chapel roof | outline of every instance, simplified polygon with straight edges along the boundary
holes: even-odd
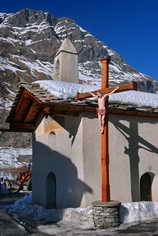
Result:
[[[95,113],[97,106],[97,101],[95,98],[78,100],[76,97],[77,91],[82,93],[91,91],[98,90],[98,87],[89,85],[77,84],[72,83],[68,82],[48,80],[41,80],[35,82],[31,84],[22,84],[17,95],[15,100],[13,104],[9,115],[6,122],[10,123],[10,129],[17,131],[27,131],[33,132],[37,126],[40,118],[42,118],[44,114],[63,115],[77,115],[83,112],[88,112]],[[121,92],[117,94],[112,94],[109,99],[109,107],[110,113],[115,114],[134,115],[141,116],[154,117],[158,118],[158,95],[154,94],[130,90],[132,91]],[[126,88],[125,84],[122,88]]]

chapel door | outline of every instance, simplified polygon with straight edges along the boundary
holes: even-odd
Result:
[[[51,172],[52,173],[49,173],[47,177],[46,190],[46,207],[49,208],[56,208],[56,179],[55,175]]]
[[[140,180],[140,197],[141,199],[139,200],[144,201],[152,201],[152,189],[151,191],[152,183],[154,175],[153,173],[146,173],[144,174],[143,174]]]

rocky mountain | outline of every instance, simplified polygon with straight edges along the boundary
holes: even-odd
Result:
[[[105,56],[110,55],[111,59],[110,66],[110,84],[124,83],[132,80],[139,81],[142,87],[146,87],[150,90],[156,90],[157,83],[150,78],[150,77],[138,72],[124,61],[122,57],[117,52],[110,48],[102,42],[98,40],[91,34],[77,24],[74,20],[67,18],[58,18],[47,12],[39,11],[28,9],[23,9],[15,13],[0,13],[0,123],[0,127],[7,127],[5,120],[19,85],[19,83],[26,82],[32,83],[32,81],[46,79],[53,79],[53,73],[54,69],[53,62],[56,53],[61,44],[62,40],[68,37],[71,39],[79,54],[79,74],[81,83],[98,84],[99,80],[100,69],[98,59]],[[30,148],[31,144],[31,136],[27,134],[14,134],[3,132],[1,132],[0,141],[0,158],[2,158],[1,149],[8,148],[8,146],[16,148]]]

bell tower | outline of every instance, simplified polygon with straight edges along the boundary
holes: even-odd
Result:
[[[78,54],[76,50],[71,41],[67,38],[62,42],[62,43],[58,51],[57,51],[55,59],[54,58],[55,70],[54,79],[57,80],[65,81],[70,82],[78,82]]]

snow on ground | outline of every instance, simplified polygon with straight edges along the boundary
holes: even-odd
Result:
[[[147,202],[144,201],[140,202],[132,202],[122,203],[121,205],[120,212],[121,222],[124,223],[141,222],[149,220],[158,218],[158,202]]]
[[[65,222],[70,224],[74,224],[78,223],[80,225],[76,226],[80,228],[85,228],[94,227],[93,223],[92,214],[92,209],[91,207],[83,208],[76,208],[56,209],[47,209],[41,206],[32,203],[32,194],[27,195],[21,199],[16,201],[13,205],[9,206],[7,206],[9,215],[10,214],[17,215],[19,218],[31,220],[33,222],[39,224],[43,224],[56,222],[60,221]]]
[[[76,228],[89,229],[95,228],[93,221],[93,211],[92,206],[85,208],[77,208],[55,209],[47,209],[41,206],[32,203],[32,194],[27,194],[26,196],[17,201],[12,205],[6,206],[8,209],[8,213],[13,215],[17,215],[19,218],[29,220],[32,222],[39,224],[53,223],[58,222],[66,223],[71,225],[75,225]],[[141,222],[158,218],[158,202],[131,202],[129,203],[121,203],[120,208],[120,220],[122,224]]]

